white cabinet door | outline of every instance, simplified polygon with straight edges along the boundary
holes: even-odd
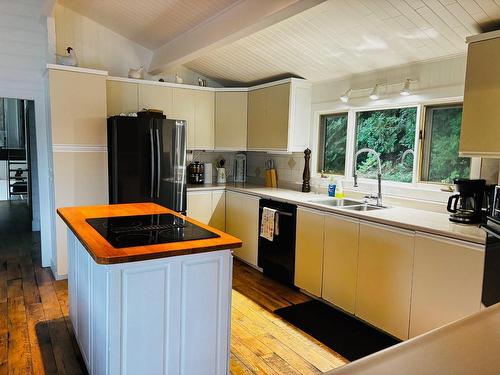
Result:
[[[415,261],[413,275],[413,285],[410,327],[410,337],[416,336],[469,315],[480,311],[484,261],[484,246],[430,235],[417,233],[415,241]]]
[[[126,82],[107,80],[106,83],[107,115],[109,116],[118,115],[121,113],[135,112],[139,110],[138,97],[138,84]]]
[[[228,191],[226,193],[226,232],[242,240],[242,247],[234,250],[234,255],[239,258],[252,265],[257,267],[259,227],[258,229],[259,217],[259,198],[254,196]]]
[[[397,229],[386,226],[361,222],[359,236],[359,254],[355,314],[362,319],[401,339],[408,339],[414,248],[414,232]]]
[[[295,285],[300,288],[316,296],[321,296],[322,275],[323,263],[323,245],[324,223],[324,214],[320,211],[312,210],[299,207],[297,210],[295,274]]]
[[[209,150],[214,150],[214,121],[215,93],[210,91],[195,91],[195,132],[194,137],[195,145],[194,149]]]
[[[225,209],[226,211],[225,204],[225,191],[212,191],[212,215],[210,220],[209,225],[220,230],[225,231]]]
[[[139,99],[139,109],[155,109],[162,110],[164,115],[168,118],[172,118],[173,113],[173,88],[169,87],[162,86],[158,86],[147,84],[139,85],[138,97]]]
[[[205,224],[209,224],[212,217],[212,191],[203,191],[201,192],[189,192],[187,195],[187,216],[188,216]]]
[[[325,218],[324,245],[323,277],[322,292],[322,298],[350,313],[354,314],[355,303],[358,255],[359,221],[335,215],[327,214]]]
[[[195,146],[195,90],[177,88],[173,88],[173,100],[172,117],[170,118],[181,120],[187,120],[187,148],[192,150]]]
[[[221,92],[216,92],[215,113],[215,148],[219,150],[245,151],[247,147],[247,101],[248,93],[244,91],[238,91],[232,92],[225,91]]]

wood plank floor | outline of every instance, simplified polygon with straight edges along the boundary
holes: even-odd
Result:
[[[67,280],[55,281],[49,268],[41,268],[39,234],[29,232],[29,218],[25,216],[27,212],[24,206],[0,202],[0,375],[7,374],[87,374],[69,322],[67,298]],[[230,370],[232,374],[314,374],[321,373],[342,365],[348,361],[271,312],[275,309],[310,300],[307,296],[273,281],[239,261],[235,261],[234,268]]]

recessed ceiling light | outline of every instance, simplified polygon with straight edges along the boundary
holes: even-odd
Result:
[[[348,89],[341,97],[340,95],[340,100],[345,103],[347,103],[349,100],[349,98],[352,92],[352,89]]]
[[[411,95],[410,84],[411,86],[411,80],[407,78],[404,83],[404,85],[400,93],[403,96],[407,96]]]
[[[378,100],[380,98],[379,91],[379,84],[376,84],[373,89],[369,97],[370,99],[374,100]]]

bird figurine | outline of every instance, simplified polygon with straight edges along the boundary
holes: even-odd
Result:
[[[78,64],[78,60],[75,52],[73,48],[71,47],[67,47],[66,52],[67,50],[67,55],[60,55],[56,54],[57,62],[59,64],[69,66],[77,66]]]
[[[128,77],[130,78],[137,79],[143,79],[144,77],[144,67],[142,66],[137,69],[130,68],[128,73]]]

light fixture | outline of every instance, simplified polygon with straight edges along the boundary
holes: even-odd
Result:
[[[407,78],[404,83],[404,85],[400,92],[400,95],[404,96],[408,96],[411,95],[410,84],[411,86],[411,80]]]
[[[374,100],[378,100],[380,98],[379,93],[379,88],[380,86],[377,82],[373,88],[373,89],[369,97],[370,99]]]
[[[352,92],[352,89],[348,89],[341,97],[340,95],[340,100],[345,103],[347,103],[349,100],[349,98]]]

